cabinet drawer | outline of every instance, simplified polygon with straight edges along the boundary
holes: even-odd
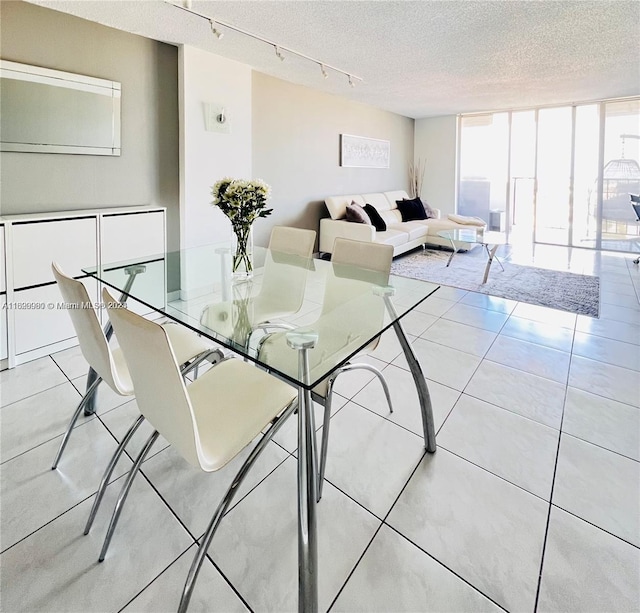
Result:
[[[4,226],[0,226],[0,292],[6,292],[6,279],[5,256],[5,230]]]
[[[6,295],[0,295],[0,360],[6,359],[8,356],[7,329],[7,311],[5,310],[6,302]]]
[[[116,215],[105,215],[101,221],[101,255],[103,264],[132,260],[137,258],[162,254],[165,248],[165,216],[163,211],[156,212]]]
[[[75,337],[75,332],[68,313],[66,309],[59,307],[63,300],[56,283],[49,285],[15,292],[16,307],[14,311],[15,331],[15,353],[19,354]],[[92,279],[83,279],[91,300],[97,302],[97,283]],[[27,307],[31,304],[31,308],[19,308],[19,304]]]
[[[82,219],[47,221],[23,224],[13,224],[12,229],[13,255],[13,285],[17,289],[45,283],[55,280],[51,271],[51,263],[55,260],[67,275],[76,277],[82,275],[81,267],[95,266],[97,257],[96,218],[86,218]]]

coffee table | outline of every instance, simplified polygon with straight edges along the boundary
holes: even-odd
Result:
[[[481,228],[470,228],[468,229],[462,229],[446,230],[437,232],[438,236],[450,240],[453,251],[446,265],[448,267],[456,253],[461,250],[466,250],[465,247],[458,247],[455,243],[462,243],[468,245],[479,244],[483,246],[487,252],[488,260],[485,269],[482,284],[486,284],[493,259],[495,259],[504,271],[502,264],[496,255],[497,248],[506,242],[503,234],[496,232],[488,232]]]

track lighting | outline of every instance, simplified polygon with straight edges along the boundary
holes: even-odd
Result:
[[[328,78],[328,69],[348,77],[348,82],[351,87],[355,87],[355,81],[362,81],[363,79],[334,66],[325,63],[319,60],[287,47],[282,46],[273,41],[238,27],[228,23],[215,20],[208,16],[193,9],[193,0],[164,0],[164,2],[176,8],[206,20],[209,22],[212,33],[220,40],[224,35],[224,31],[217,29],[221,26],[228,30],[238,33],[271,46],[275,49],[275,53],[280,61],[284,61],[286,57],[283,52],[314,63],[320,67],[321,73],[324,79]],[[203,5],[208,3],[201,2]]]
[[[212,20],[210,20],[210,25],[212,32],[217,38],[218,40],[224,37],[224,32],[218,30],[216,26],[216,22]]]

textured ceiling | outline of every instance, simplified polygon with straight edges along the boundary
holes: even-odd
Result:
[[[159,0],[30,0],[31,2],[154,39],[197,47],[250,65],[267,74],[415,118],[474,111],[503,109],[635,95],[640,94],[640,2],[635,0],[525,1],[385,1],[337,0],[249,1],[192,0],[194,10],[244,29],[362,77],[365,81],[350,89],[345,76],[330,72],[329,79],[323,79],[319,67],[291,55],[281,63],[270,46],[227,30],[220,41],[211,34],[208,22]]]

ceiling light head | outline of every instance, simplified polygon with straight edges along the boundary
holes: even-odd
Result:
[[[218,40],[222,38],[224,36],[224,32],[221,31],[217,29],[216,21],[210,20],[210,25],[212,33],[216,36]]]
[[[348,74],[348,79],[349,85],[353,88],[355,88],[355,82],[352,76],[353,75]]]
[[[321,63],[320,66],[321,72],[324,79],[327,79],[329,75],[327,73],[325,65]]]
[[[281,60],[279,61],[283,61],[285,60],[285,56],[282,53],[280,47],[276,45],[275,48],[275,52],[276,56]]]

